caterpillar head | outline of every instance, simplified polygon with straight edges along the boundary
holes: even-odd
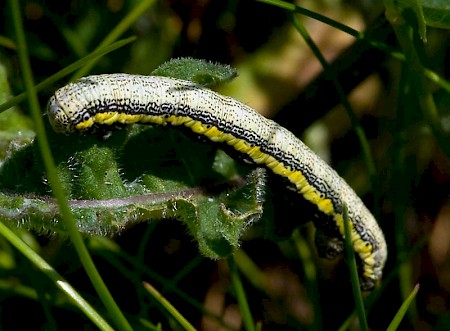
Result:
[[[71,122],[70,118],[67,113],[64,109],[59,103],[55,95],[50,98],[47,107],[47,114],[49,118],[50,123],[54,130],[59,133],[67,133],[71,132]]]
[[[77,131],[84,131],[79,127],[81,123],[89,124],[85,127],[92,125],[91,121],[92,121],[90,113],[86,106],[87,103],[84,91],[77,89],[75,84],[68,84],[68,85],[56,91],[54,95],[50,99],[47,106],[47,115],[49,116],[49,120],[54,130],[60,133],[71,133]]]

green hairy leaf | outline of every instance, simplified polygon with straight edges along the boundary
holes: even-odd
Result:
[[[237,71],[233,68],[229,66],[215,63],[213,63],[202,60],[190,58],[176,58],[178,59],[173,59],[164,63],[152,72],[152,75],[170,77],[184,80],[188,80],[205,86],[214,86],[229,81],[237,76]]]
[[[187,138],[184,134],[172,129],[136,125],[129,130],[114,131],[106,138],[102,136],[59,135],[48,130],[50,140],[53,147],[59,176],[64,186],[69,205],[75,217],[80,232],[90,235],[113,236],[136,223],[173,218],[183,221],[198,242],[199,248],[204,255],[214,258],[226,256],[239,246],[240,239],[247,226],[261,217],[265,177],[261,168],[248,173],[248,182],[243,181],[238,175],[235,163],[223,152],[217,153],[216,147]],[[25,226],[42,233],[66,234],[66,230],[60,218],[55,200],[51,196],[36,143],[32,143],[19,150],[4,163],[0,170],[0,220],[9,226]],[[233,178],[240,178],[240,183],[232,182]]]

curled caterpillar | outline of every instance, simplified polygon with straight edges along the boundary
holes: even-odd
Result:
[[[350,223],[352,247],[357,255],[362,289],[369,290],[380,280],[387,255],[387,249],[384,236],[375,219],[357,195],[337,173],[288,130],[261,115],[251,108],[229,97],[223,96],[204,87],[191,82],[163,77],[120,74],[106,74],[108,75],[88,76],[60,88],[50,100],[48,106],[49,119],[55,131],[65,133],[86,131],[95,126],[134,123],[179,126],[187,127],[196,134],[203,136],[214,142],[226,144],[248,157],[256,164],[265,166],[275,174],[285,179],[293,189],[316,207],[321,217],[315,223],[316,228],[327,237],[329,243],[326,248],[329,256],[340,253],[344,236],[343,205],[347,205]]]

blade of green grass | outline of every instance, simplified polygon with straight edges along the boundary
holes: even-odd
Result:
[[[320,307],[319,291],[317,279],[317,275],[316,266],[313,260],[312,253],[310,248],[307,242],[300,233],[299,229],[295,229],[292,234],[292,238],[303,266],[306,283],[305,286],[310,300],[313,306],[314,312],[314,318],[313,323],[310,327],[310,330],[323,330],[322,322],[321,305]]]
[[[339,95],[341,102],[345,109],[350,119],[352,127],[358,137],[364,157],[366,165],[368,169],[372,190],[374,194],[375,206],[379,205],[378,201],[381,194],[377,184],[379,182],[375,165],[365,133],[357,118],[353,109],[335,74],[331,69],[329,64],[316,44],[312,39],[307,30],[294,14],[292,18],[294,26],[310,48],[323,67],[324,71],[332,81]],[[376,215],[380,215],[377,211]]]
[[[116,244],[109,241],[102,237],[96,237],[89,239],[90,249],[103,258],[105,262],[111,264],[118,272],[122,274],[127,278],[131,280],[144,277],[149,278],[161,285],[162,290],[165,294],[169,292],[176,295],[187,303],[206,316],[210,317],[220,324],[219,325],[226,329],[231,330],[235,329],[231,325],[227,324],[221,317],[205,308],[202,302],[201,303],[185,292],[170,279],[159,274],[144,264],[140,258],[134,255],[130,255],[125,252]]]
[[[95,310],[89,303],[85,301],[81,295],[55,270],[43,259],[15,234],[0,221],[0,232],[12,245],[32,262],[36,267],[39,270],[51,279],[56,286],[62,290],[68,297],[72,303],[76,306],[101,330],[114,330]],[[29,292],[25,295],[37,298],[37,294]]]
[[[233,285],[241,312],[242,317],[244,322],[245,328],[248,331],[255,331],[255,324],[253,320],[246,295],[234,260],[233,255],[227,258],[228,264]]]
[[[405,61],[406,59],[404,54],[388,46],[382,42],[372,39],[363,33],[353,29],[341,23],[322,15],[285,1],[279,0],[257,0],[259,1],[268,4],[307,16],[324,23],[355,37],[356,38],[366,41],[373,46],[387,53],[391,56],[401,61]],[[424,73],[426,77],[440,86],[450,93],[450,82],[449,82],[430,69],[424,68]]]
[[[6,37],[0,35],[0,46],[14,50],[16,49],[16,46],[14,42],[10,39]]]
[[[68,232],[83,266],[87,273],[99,296],[115,323],[117,328],[121,330],[133,330],[114,301],[106,286],[97,270],[78,230],[73,215],[70,210],[61,184],[58,178],[52,154],[50,150],[40,109],[37,94],[34,83],[27,48],[20,10],[20,6],[18,0],[10,0],[10,4],[17,40],[18,53],[24,80],[26,88],[28,92],[28,97],[31,113],[34,123],[39,146],[42,156],[50,185],[57,201],[59,209]]]
[[[386,16],[394,31],[398,41],[405,55],[405,63],[414,75],[414,79],[411,80],[411,84],[415,89],[418,103],[433,133],[441,148],[445,151],[448,156],[450,153],[449,136],[443,127],[439,113],[435,103],[430,84],[425,78],[426,74],[425,68],[422,64],[419,54],[425,50],[419,48],[420,43],[416,41],[418,32],[416,27],[411,27],[402,16],[403,15],[402,8],[398,6],[397,2],[391,0],[385,1],[386,11]]]
[[[365,304],[366,312],[369,312],[374,305],[392,282],[398,278],[399,270],[401,266],[398,264],[383,278],[383,282],[377,287],[375,291],[371,292],[369,296],[365,298]],[[406,258],[409,260],[419,253],[428,242],[428,238],[424,238],[411,249],[411,247]],[[354,310],[346,319],[339,328],[338,331],[344,331],[349,329],[352,321],[356,317],[356,313]]]
[[[263,291],[267,291],[267,279],[264,273],[242,249],[238,249],[234,254],[234,260],[236,265],[239,270],[244,276],[254,287]]]
[[[142,0],[144,1],[137,2],[137,4],[115,27],[102,41],[97,48],[98,49],[110,44],[113,42],[128,29],[149,7],[155,3],[155,0]],[[90,71],[97,62],[98,58],[96,58],[88,63],[74,74],[73,78],[74,80],[84,76]]]
[[[411,293],[402,304],[398,311],[391,322],[387,329],[387,331],[393,331],[397,330],[397,329],[406,313],[407,313],[409,307],[415,298],[419,290],[419,284],[416,284],[412,292]]]
[[[155,300],[157,300],[184,329],[190,331],[194,331],[196,330],[173,305],[156,290],[153,286],[146,282],[143,283],[144,287]]]
[[[359,278],[357,269],[356,260],[351,240],[351,232],[348,214],[347,206],[343,203],[343,219],[345,234],[345,245],[347,258],[347,262],[349,267],[352,287],[353,294],[355,302],[356,310],[359,320],[359,326],[362,331],[368,331],[368,327],[364,305],[360,288]]]
[[[108,53],[109,53],[130,43],[137,38],[133,36],[116,42],[116,43],[110,45],[96,50],[91,53],[83,58],[73,63],[46,79],[34,86],[35,90],[38,92],[52,85],[57,81],[80,68],[90,61],[101,57]],[[28,90],[16,96],[11,98],[7,101],[0,105],[0,113],[12,107],[25,100],[28,95]]]

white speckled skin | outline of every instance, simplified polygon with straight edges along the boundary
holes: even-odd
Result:
[[[344,233],[342,213],[343,204],[347,205],[351,228],[353,248],[362,262],[361,275],[362,287],[369,290],[380,279],[387,256],[387,249],[384,237],[375,219],[356,194],[338,174],[289,131],[270,120],[265,118],[249,107],[231,98],[220,95],[208,89],[190,82],[162,77],[143,76],[123,74],[112,74],[85,77],[58,90],[49,102],[48,111],[50,122],[56,131],[67,133],[86,130],[93,126],[108,125],[118,122],[126,124],[137,123],[150,123],[162,125],[186,126],[196,133],[205,136],[214,141],[228,144],[238,151],[247,154],[255,163],[265,165],[276,174],[288,180],[301,195],[316,206],[320,212],[333,220],[332,224],[342,240]],[[315,225],[326,233],[330,231],[318,220]]]

